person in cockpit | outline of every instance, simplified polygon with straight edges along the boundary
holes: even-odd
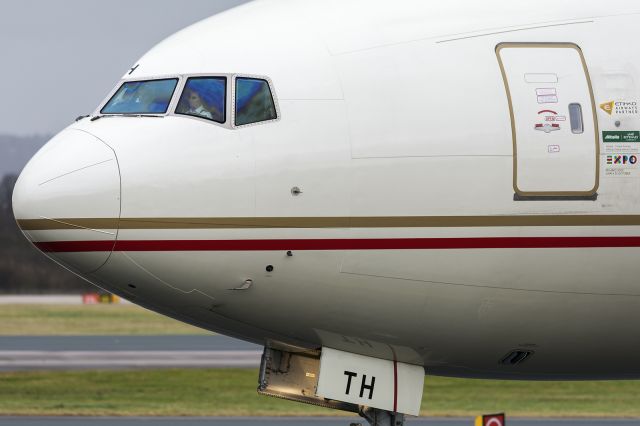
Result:
[[[213,117],[212,113],[206,109],[201,98],[200,94],[195,90],[191,90],[187,98],[189,107],[184,113],[186,114],[199,116],[207,118],[212,120]]]
[[[183,114],[215,121],[222,124],[225,120],[226,79],[221,77],[192,77],[187,80],[176,109],[176,114]]]

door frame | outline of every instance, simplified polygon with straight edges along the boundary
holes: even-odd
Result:
[[[511,124],[513,149],[513,186],[516,196],[529,197],[544,197],[547,199],[555,197],[570,198],[574,197],[582,199],[596,195],[599,186],[600,178],[599,174],[600,150],[599,128],[598,124],[596,104],[591,79],[584,55],[581,48],[576,43],[563,43],[547,42],[537,43],[533,42],[529,43],[523,42],[505,42],[497,44],[495,50],[502,75],[508,101]],[[521,191],[517,185],[517,140],[515,118],[512,98],[505,68],[500,53],[505,48],[565,48],[573,49],[578,52],[586,78],[590,98],[593,117],[595,141],[595,185],[591,190],[585,191],[545,191],[541,192],[527,191]]]

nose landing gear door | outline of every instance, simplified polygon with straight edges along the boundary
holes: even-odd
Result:
[[[511,117],[513,144],[513,184],[516,200],[573,199],[595,199],[599,178],[598,166],[599,146],[595,106],[590,79],[582,51],[577,45],[565,43],[501,43],[496,49],[508,97]]]

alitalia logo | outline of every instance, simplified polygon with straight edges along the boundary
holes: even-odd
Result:
[[[608,143],[612,143],[616,142],[621,143],[635,143],[640,142],[640,131],[603,131],[603,142]]]

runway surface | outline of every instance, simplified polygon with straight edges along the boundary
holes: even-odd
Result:
[[[192,426],[206,425],[221,426],[256,426],[263,425],[274,426],[278,425],[293,426],[347,426],[354,422],[363,422],[359,417],[326,418],[310,417],[297,418],[293,417],[286,418],[274,417],[241,417],[231,418],[223,417],[189,418],[180,417],[172,418],[151,417],[139,418],[103,418],[81,417],[0,417],[0,425],[7,426],[53,426],[72,425],[77,426],[84,425],[109,426],[138,426],[159,425]],[[508,419],[507,423],[511,426],[636,426],[640,424],[640,419]],[[473,426],[474,418],[418,418],[416,419],[408,419],[405,424],[409,426]]]
[[[48,369],[103,369],[204,367],[213,368],[223,367],[258,368],[262,347],[224,336],[216,335],[170,335],[168,336],[0,336],[0,370],[6,371]]]

